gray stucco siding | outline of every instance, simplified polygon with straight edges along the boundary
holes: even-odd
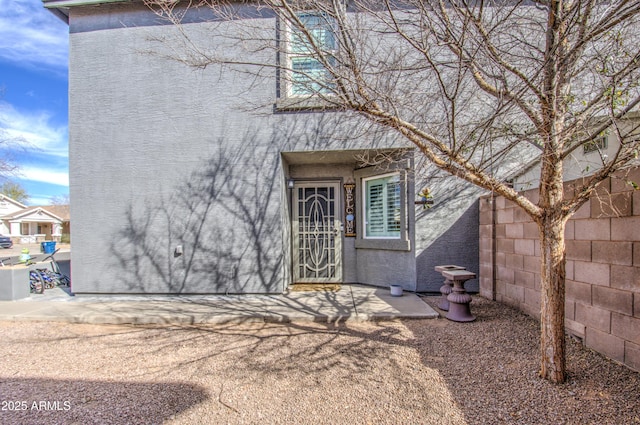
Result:
[[[353,171],[363,166],[352,158],[352,150],[407,147],[407,143],[391,131],[378,129],[355,115],[339,112],[281,112],[275,111],[277,76],[273,67],[251,74],[213,64],[199,70],[167,57],[181,49],[174,27],[154,23],[157,17],[136,5],[119,6],[71,9],[70,32],[70,185],[74,248],[72,252],[74,292],[79,293],[281,293],[291,281],[290,199],[284,183],[287,177],[336,179],[343,183],[354,177]],[[357,248],[354,238],[343,238],[343,282],[384,286],[399,282],[407,291],[424,288],[422,272],[442,257],[443,248],[435,242],[452,217],[451,213],[413,220],[415,187],[412,180],[405,197],[410,250]],[[248,54],[219,33],[233,34],[240,22],[192,23],[185,26],[196,43],[240,56]],[[282,152],[329,153],[341,159],[338,165],[318,158],[314,164],[283,160]],[[270,34],[275,31],[275,18],[252,18],[251,25]],[[453,252],[447,262],[469,262],[473,254]],[[269,49],[253,55],[252,60],[276,61]],[[472,235],[468,232],[458,235],[466,244]],[[183,255],[173,254],[180,245]]]
[[[194,71],[177,62],[144,52],[150,48],[149,39],[164,32],[167,27],[138,27],[71,33],[70,108],[70,137],[72,214],[74,218],[74,272],[74,292],[159,293],[282,292],[282,257],[279,156],[273,133],[273,117],[251,117],[237,106],[251,81],[242,82],[242,76],[213,69]],[[263,99],[273,97],[273,92],[256,86],[251,95]],[[173,252],[179,244],[185,254],[175,258]]]
[[[164,25],[77,32],[71,34],[70,110],[72,211],[74,226],[74,291],[78,293],[224,293],[281,292],[286,284],[285,253],[288,249],[282,227],[289,223],[282,219],[284,198],[280,189],[283,172],[279,154],[283,150],[345,148],[344,137],[331,137],[339,128],[334,117],[318,114],[273,114],[271,107],[275,99],[275,76],[255,85],[255,77],[228,71],[213,65],[203,70],[193,70],[181,63],[147,52],[158,47],[152,40],[173,31]],[[179,245],[184,255],[175,258],[173,253]],[[196,30],[195,36],[206,36],[206,31]],[[264,23],[272,30],[274,21]],[[254,109],[260,104],[264,105],[262,111]]]
[[[439,172],[420,184],[432,188],[433,205],[426,209],[421,206],[416,207],[416,248],[417,292],[438,292],[444,279],[434,268],[439,265],[453,264],[461,266],[474,273],[479,274],[479,216],[477,203],[479,197],[484,191],[470,184],[450,176],[444,176]],[[478,292],[478,280],[474,279],[467,282],[465,286],[469,291]]]

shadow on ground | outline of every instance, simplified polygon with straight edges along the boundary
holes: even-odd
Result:
[[[485,423],[568,424],[640,424],[640,374],[611,361],[571,339],[567,339],[567,383],[555,385],[538,377],[540,361],[539,323],[531,317],[505,305],[475,296],[471,304],[472,312],[479,319],[470,323],[458,323],[445,320],[403,322],[413,335],[412,343],[419,352],[424,365],[436,369],[445,381],[456,403],[464,413],[469,424]],[[439,297],[428,297],[424,300],[436,310]]]
[[[161,423],[208,399],[207,393],[203,387],[186,383],[157,381],[153,383],[131,382],[118,382],[37,378],[3,378],[0,387],[1,400],[0,423],[29,424],[55,423],[62,424],[150,423]]]
[[[77,394],[73,402],[83,409],[81,394],[90,394],[95,403],[87,406],[93,414],[113,412],[114,407],[126,406],[131,416],[148,409],[158,409],[160,419],[170,418],[175,410],[175,423],[308,423],[310,418],[321,418],[325,423],[522,424],[639,424],[640,375],[569,340],[568,347],[569,380],[558,386],[538,378],[539,348],[539,324],[533,319],[509,307],[475,296],[471,306],[478,319],[471,323],[455,323],[445,319],[332,323],[257,323],[205,325],[98,326],[45,323],[0,322],[0,331],[7,336],[0,350],[0,377],[37,372],[46,377],[65,373],[47,359],[72,356],[74,368],[66,372],[80,379],[38,380],[11,378],[0,381],[2,399],[44,397]],[[28,353],[39,352],[39,356],[31,365],[22,361]],[[435,308],[438,297],[423,298]],[[132,420],[116,420],[111,423],[136,423]]]
[[[144,405],[143,410],[153,409],[156,402],[147,399],[159,396],[161,404],[175,389],[163,383],[188,382],[189,388],[179,388],[174,423],[279,423],[304,424],[385,423],[464,424],[462,417],[436,372],[422,365],[411,344],[409,332],[399,321],[381,322],[356,322],[338,325],[312,322],[284,324],[264,323],[231,324],[211,326],[106,326],[41,323],[0,322],[0,329],[10,336],[0,348],[0,356],[15,364],[27,352],[37,351],[45,358],[54,358],[63,352],[73,357],[73,370],[57,371],[57,366],[44,360],[9,368],[7,362],[0,364],[0,377],[13,373],[30,374],[33,369],[43,375],[68,374],[75,377],[91,376],[92,381],[63,380],[72,384],[71,393],[99,393],[90,409],[93,418],[112,414],[114,407]],[[57,397],[66,394],[59,388],[49,388],[50,392],[37,393],[17,392],[3,379],[0,383],[0,395],[14,397]],[[124,417],[101,423],[158,423],[168,418],[170,409],[162,408],[146,422]],[[126,383],[104,386],[103,381],[144,383],[147,387],[126,389]],[[72,423],[60,415],[54,423]],[[155,395],[155,388],[165,389],[166,394]],[[212,396],[208,399],[198,391],[202,388]],[[138,409],[129,413],[138,415]]]

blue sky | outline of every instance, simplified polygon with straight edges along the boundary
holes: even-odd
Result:
[[[21,184],[30,195],[29,205],[48,205],[52,197],[67,195],[69,191],[68,170],[68,26],[58,18],[44,8],[40,0],[0,0],[0,127],[11,148],[9,152],[20,167],[20,174],[12,179]],[[14,138],[22,138],[28,142],[27,150],[15,149]]]

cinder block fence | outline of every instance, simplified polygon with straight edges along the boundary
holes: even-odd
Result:
[[[579,209],[566,226],[566,307],[565,326],[568,333],[584,341],[587,346],[640,372],[640,190],[635,190],[628,180],[640,184],[640,169],[634,169],[630,173],[617,175],[604,182],[595,195]],[[480,295],[517,307],[529,315],[540,318],[540,246],[537,226],[522,210],[503,198],[487,196],[480,200]],[[525,192],[526,196],[536,202],[537,193],[537,189]],[[564,186],[569,194],[576,182],[569,182]]]

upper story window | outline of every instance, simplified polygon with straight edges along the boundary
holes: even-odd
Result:
[[[402,212],[401,203],[401,191],[400,176],[398,172],[393,174],[373,177],[367,179],[363,179],[364,218],[364,224],[365,238],[381,238],[400,239],[402,226],[401,219]]]
[[[593,152],[604,151],[608,146],[607,141],[607,137],[603,136],[591,141],[584,144],[583,147],[583,153],[586,154]]]
[[[332,77],[325,65],[331,65],[335,63],[334,57],[337,47],[337,43],[335,35],[335,24],[333,19],[325,14],[309,12],[298,15],[301,26],[297,27],[291,24],[287,33],[288,46],[286,52],[287,59],[286,97],[308,97],[330,93],[333,89]]]

